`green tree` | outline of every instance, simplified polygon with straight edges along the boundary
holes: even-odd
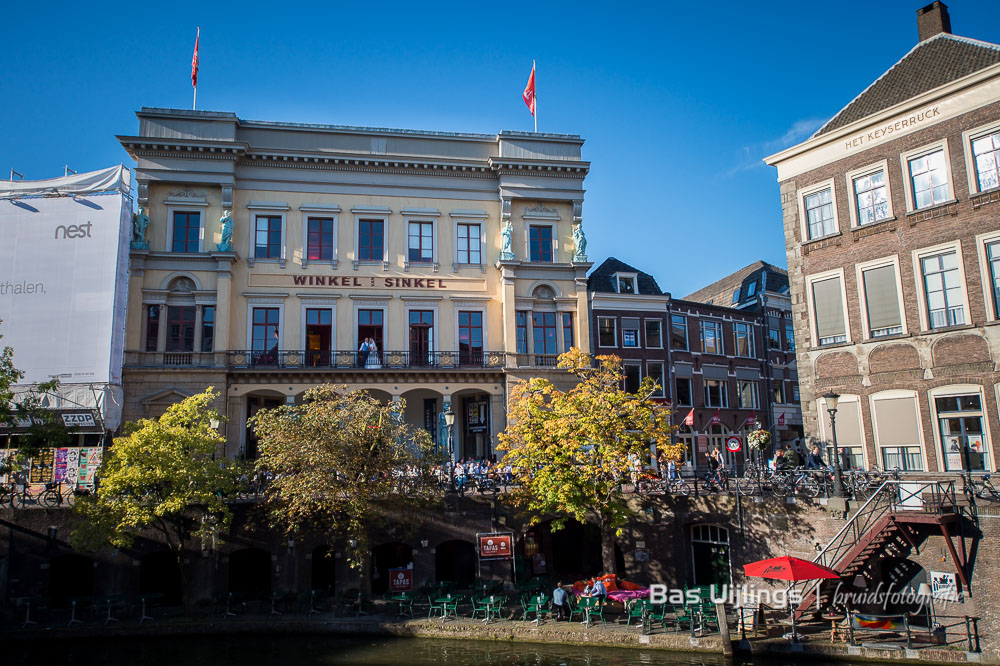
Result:
[[[680,459],[682,447],[671,443],[670,411],[652,398],[656,384],[652,378],[646,376],[636,393],[625,392],[621,358],[614,356],[599,356],[595,367],[589,354],[573,349],[560,356],[558,367],[577,375],[580,383],[567,391],[560,390],[547,378],[535,378],[515,384],[510,390],[507,430],[500,434],[499,447],[519,486],[512,495],[513,501],[524,508],[533,524],[553,514],[552,529],[562,529],[570,516],[581,522],[596,520],[600,527],[603,569],[609,573],[616,572],[614,544],[631,515],[621,486],[629,477],[634,459],[648,459],[651,442],[667,458]]]
[[[14,349],[7,345],[0,348],[0,423],[5,423],[12,428],[19,424],[30,424],[25,428],[20,430],[13,444],[19,449],[15,461],[8,461],[7,464],[19,464],[38,454],[40,448],[44,446],[56,446],[66,441],[68,437],[64,424],[59,416],[42,405],[42,399],[45,394],[55,393],[59,385],[55,379],[26,388],[18,388],[18,383],[24,376],[24,372],[14,367]]]
[[[191,539],[209,540],[228,526],[232,516],[227,500],[236,490],[235,475],[229,461],[216,459],[215,454],[223,439],[211,422],[222,420],[212,404],[218,393],[209,387],[203,392],[170,406],[160,419],[144,419],[125,427],[126,434],[115,439],[97,472],[98,480],[95,494],[78,498],[74,508],[77,518],[72,532],[75,545],[97,549],[107,544],[121,548],[130,546],[143,530],[154,530],[178,557]]]
[[[325,385],[308,390],[301,405],[286,405],[258,411],[250,421],[258,438],[258,471],[271,477],[265,496],[265,506],[272,524],[292,535],[306,532],[343,539],[349,565],[360,570],[361,586],[367,587],[366,555],[369,551],[369,528],[397,520],[416,508],[428,505],[440,497],[432,467],[439,460],[428,432],[403,422],[404,401],[387,405],[363,391],[348,392],[345,386]]]

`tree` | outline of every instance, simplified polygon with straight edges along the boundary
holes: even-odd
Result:
[[[126,424],[126,434],[115,439],[99,470],[95,494],[78,498],[74,508],[78,519],[72,534],[75,545],[97,548],[107,544],[120,548],[129,547],[140,532],[147,529],[155,530],[179,557],[189,540],[200,538],[203,543],[228,526],[232,516],[226,499],[235,491],[236,477],[229,461],[215,459],[216,449],[224,440],[212,423],[223,419],[211,405],[218,394],[212,387],[203,392],[170,406],[160,419],[144,419],[135,424]]]
[[[507,430],[501,434],[498,449],[505,452],[504,458],[519,485],[512,496],[515,503],[525,508],[533,525],[553,513],[552,529],[561,529],[570,516],[581,522],[596,518],[601,530],[602,563],[606,573],[616,572],[614,542],[631,515],[620,485],[629,478],[633,459],[644,460],[648,455],[651,442],[665,458],[680,459],[682,447],[671,443],[670,411],[652,399],[656,384],[652,378],[646,376],[636,393],[625,392],[621,358],[614,356],[598,356],[594,367],[590,355],[574,348],[560,356],[558,366],[576,375],[581,381],[569,391],[558,390],[547,378],[535,378],[515,384],[510,391]]]
[[[430,504],[440,496],[432,469],[438,459],[429,433],[402,422],[404,402],[385,405],[364,391],[346,392],[346,386],[323,385],[306,391],[301,405],[286,405],[258,411],[250,421],[258,438],[258,470],[271,478],[265,494],[265,506],[273,526],[281,527],[290,535],[308,532],[343,538],[349,566],[360,570],[362,586],[367,586],[366,555],[369,550],[369,526],[386,524],[416,508]]]
[[[54,393],[58,387],[58,383],[55,379],[35,385],[26,390],[16,390],[17,384],[24,376],[24,372],[14,366],[14,349],[9,346],[3,346],[0,350],[0,423],[6,423],[11,429],[19,424],[27,424],[26,428],[17,436],[16,443],[18,451],[16,461],[6,461],[7,465],[20,463],[37,454],[42,446],[55,446],[68,439],[64,424],[57,414],[42,405],[42,396],[48,393]]]

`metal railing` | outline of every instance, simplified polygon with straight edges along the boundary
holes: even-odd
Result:
[[[410,369],[493,368],[499,369],[505,367],[506,357],[505,352],[485,351],[387,351],[365,352],[350,350],[321,351],[317,350],[272,350],[267,351],[259,350],[236,350],[227,352],[227,363],[231,368],[338,369],[348,370],[355,369],[378,370],[383,369]]]

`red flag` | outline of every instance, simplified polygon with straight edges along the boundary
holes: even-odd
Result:
[[[780,426],[784,426],[785,424],[785,413],[782,413],[779,417],[777,421],[777,425]]]
[[[191,75],[192,85],[195,89],[197,87],[197,83],[199,64],[199,52],[200,30],[200,26],[197,33],[196,40],[192,61],[192,68]]]
[[[687,426],[693,426],[694,422],[694,409],[692,408],[688,415],[684,418],[683,424]]]
[[[535,91],[535,64],[533,60],[533,64],[530,76],[527,84],[522,95],[523,100],[529,109],[532,116],[534,116],[536,108]]]
[[[754,413],[753,415],[749,417],[745,420],[744,425],[748,425],[752,426],[755,424],[756,420],[756,414]]]
[[[711,424],[714,425],[719,424],[720,422],[719,410],[717,409],[711,420]]]

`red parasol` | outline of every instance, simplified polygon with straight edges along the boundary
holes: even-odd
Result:
[[[833,570],[809,561],[789,556],[784,556],[764,560],[744,565],[744,572],[749,577],[784,580],[789,581],[798,581],[822,579],[840,579],[840,574]]]

